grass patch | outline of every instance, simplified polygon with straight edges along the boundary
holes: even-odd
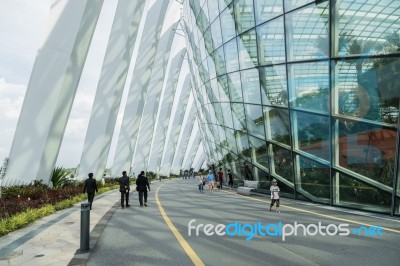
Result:
[[[83,201],[87,199],[87,194],[82,194],[71,198],[62,200],[54,204],[55,205],[48,204],[39,208],[31,208],[27,209],[22,212],[10,217],[0,220],[0,237],[8,234],[19,229],[27,226],[31,224],[35,221],[39,219],[54,213],[59,210],[67,209],[71,207],[75,204],[79,202]],[[118,188],[119,186],[115,185],[113,186],[100,188],[98,193],[96,195]]]

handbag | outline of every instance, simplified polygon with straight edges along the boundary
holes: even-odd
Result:
[[[204,182],[203,180],[203,187],[206,183],[205,180]]]

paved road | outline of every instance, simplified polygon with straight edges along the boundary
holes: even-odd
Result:
[[[190,257],[197,256],[206,265],[365,265],[398,265],[400,260],[400,221],[386,216],[372,215],[365,216],[312,205],[305,205],[298,202],[283,199],[284,205],[281,209],[282,213],[267,212],[267,198],[249,198],[225,191],[199,193],[194,180],[177,180],[155,184],[150,192],[149,207],[139,209],[135,192],[132,197],[133,208],[117,210],[107,224],[86,265],[194,265]],[[195,218],[194,226],[201,224],[226,225],[236,222],[243,224],[255,224],[260,221],[264,224],[292,224],[296,222],[306,225],[322,223],[322,225],[348,223],[351,230],[363,224],[379,225],[394,231],[383,230],[383,236],[368,236],[351,233],[347,236],[306,236],[302,235],[288,236],[284,242],[280,236],[257,236],[247,241],[245,236],[207,236],[201,229],[197,237],[194,230],[188,236],[188,223]],[[167,216],[183,238],[183,246],[192,248],[195,254],[189,256],[184,250],[162,216],[155,200],[155,193],[159,187],[158,198]],[[334,230],[332,225],[330,232]]]

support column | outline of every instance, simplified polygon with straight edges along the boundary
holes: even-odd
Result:
[[[132,160],[137,143],[137,138],[145,103],[146,96],[148,91],[152,68],[154,63],[157,48],[166,12],[170,1],[164,0],[150,0],[149,6],[143,30],[143,35],[140,41],[138,53],[129,90],[128,96],[117,144],[113,168],[118,169],[130,169]],[[133,166],[135,170],[138,167]],[[133,1],[136,2],[143,2],[141,1]]]
[[[82,179],[90,172],[94,173],[96,179],[102,178],[104,173],[120,104],[123,91],[140,23],[143,12],[145,1],[141,1],[119,0],[103,64],[92,110],[91,116],[80,163],[79,178]]]
[[[55,165],[70,112],[95,28],[104,0],[83,0],[79,1],[57,0],[52,4],[47,28],[43,43],[39,47],[21,111],[10,152],[8,168],[4,178],[3,185],[26,184],[34,180],[42,180],[45,184],[49,183]]]

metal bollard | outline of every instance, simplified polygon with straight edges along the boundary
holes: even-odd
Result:
[[[81,218],[80,237],[80,251],[88,251],[89,249],[89,243],[90,237],[89,239],[90,227],[90,204],[88,203],[84,203],[82,204],[81,205]]]

